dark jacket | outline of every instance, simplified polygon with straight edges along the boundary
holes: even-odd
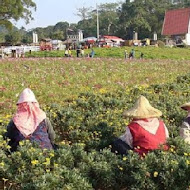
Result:
[[[19,142],[23,140],[28,139],[32,142],[36,142],[41,148],[51,149],[53,148],[52,146],[54,143],[55,137],[55,133],[53,128],[48,118],[46,118],[40,123],[36,129],[30,136],[26,137],[23,136],[17,128],[14,123],[13,120],[10,121],[7,127],[7,132],[3,136],[10,139],[9,144],[11,147],[11,151],[15,151],[16,150],[18,145],[19,145]]]

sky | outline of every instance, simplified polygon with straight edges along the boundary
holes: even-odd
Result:
[[[62,21],[66,21],[70,23],[76,23],[81,19],[76,15],[77,11],[77,8],[85,7],[89,7],[91,6],[95,8],[96,6],[96,1],[98,4],[105,3],[115,3],[120,1],[118,0],[32,0],[36,3],[37,9],[37,10],[33,12],[32,17],[33,15],[34,20],[30,21],[30,23],[26,25],[24,21],[22,20],[16,21],[18,22],[12,22],[19,28],[24,27],[28,30],[38,27],[45,27],[50,25],[54,25],[58,22]]]

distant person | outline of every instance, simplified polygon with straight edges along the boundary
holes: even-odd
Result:
[[[184,104],[180,107],[184,110],[187,111],[187,115],[182,124],[180,128],[180,135],[185,141],[186,142],[190,144],[190,102]]]
[[[81,51],[82,50],[78,47],[76,51],[77,57],[80,57]]]
[[[114,141],[112,148],[112,152],[116,152],[119,154],[123,154],[121,155],[127,154],[128,150],[132,150],[142,156],[147,153],[153,150],[161,148],[160,147],[160,145],[164,145],[164,149],[169,147],[165,146],[166,140],[169,136],[168,130],[165,125],[163,121],[158,118],[162,115],[162,112],[155,108],[151,106],[149,102],[144,96],[140,96],[133,107],[131,109],[124,111],[123,116],[132,119],[131,123],[126,127],[126,131],[124,134]]]
[[[143,59],[144,57],[144,53],[141,52],[140,57],[140,59]]]
[[[16,48],[16,58],[20,58],[21,52],[20,48]]]
[[[68,57],[72,57],[72,53],[70,49],[68,51]]]
[[[22,48],[21,53],[21,58],[24,58],[25,57],[25,53],[24,48]]]
[[[95,54],[95,51],[92,49],[91,48],[90,57],[93,58]]]
[[[84,48],[82,48],[81,51],[81,57],[82,57],[86,56],[84,54]]]
[[[135,53],[134,49],[132,49],[129,55],[130,60],[131,59],[134,59],[135,55]]]
[[[27,88],[23,90],[23,91],[20,95],[19,99],[17,103],[17,110],[15,114],[9,123],[7,127],[7,131],[4,136],[10,139],[9,144],[11,147],[11,151],[16,151],[20,141],[26,140],[27,139],[38,144],[40,148],[45,149],[53,149],[54,142],[55,138],[55,133],[50,121],[47,117],[45,112],[44,111],[40,109],[39,104],[35,97],[34,93],[28,88]]]
[[[69,57],[69,52],[67,48],[65,51],[65,57]]]
[[[127,50],[124,50],[124,58],[127,59],[128,58],[128,54]]]

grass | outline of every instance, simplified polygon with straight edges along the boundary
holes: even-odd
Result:
[[[140,57],[141,52],[143,52],[145,60],[146,59],[163,59],[182,60],[189,60],[190,58],[190,49],[188,48],[171,48],[167,47],[163,48],[149,47],[124,47],[118,48],[114,47],[116,48],[94,48],[95,52],[95,57],[117,58],[124,58],[124,52],[125,48],[128,52],[128,55],[132,48],[133,49],[135,50],[135,56],[138,60]],[[40,52],[32,52],[32,54],[26,54],[27,57],[64,57],[64,51],[42,51]],[[72,50],[72,56],[76,57],[76,51],[74,50]],[[91,50],[89,49],[87,50],[85,50],[85,55],[89,54]]]

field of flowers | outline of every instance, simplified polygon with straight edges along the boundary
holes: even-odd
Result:
[[[180,109],[180,105],[190,100],[190,92],[189,88],[190,78],[189,70],[190,64],[189,60],[128,60],[112,58],[79,58],[31,58],[29,59],[12,59],[0,60],[0,148],[0,189],[13,189],[36,190],[40,189],[88,190],[92,189],[103,190],[129,189],[134,190],[159,190],[163,189],[188,190],[190,186],[190,147],[179,138],[179,127],[186,113]],[[110,145],[114,138],[122,134],[130,120],[121,118],[123,111],[131,107],[139,95],[145,95],[152,104],[163,112],[163,119],[169,130],[171,138],[167,141],[170,146],[169,151],[158,150],[148,154],[145,158],[139,159],[139,156],[132,152],[127,156],[118,156],[110,152]],[[16,102],[20,92],[26,87],[30,87],[34,92],[41,106],[47,113],[55,129],[57,136],[56,141],[60,148],[55,151],[41,150],[26,141],[20,143],[19,151],[10,154],[9,147],[3,137],[7,123],[16,109]]]

